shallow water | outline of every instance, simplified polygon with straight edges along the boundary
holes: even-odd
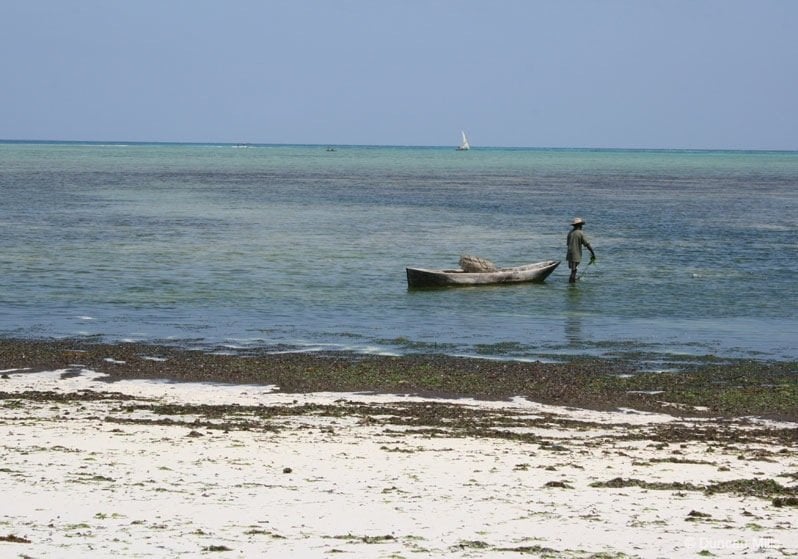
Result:
[[[107,341],[136,340],[198,346],[325,348],[387,353],[434,352],[519,359],[547,359],[566,354],[612,355],[631,352],[797,359],[798,153],[486,149],[458,152],[448,148],[294,146],[128,145],[0,143],[0,232],[4,244],[0,253],[1,337],[85,337]],[[568,285],[565,263],[544,284],[420,291],[407,290],[404,266],[452,267],[463,253],[478,254],[504,266],[564,257],[565,236],[574,215],[587,219],[586,231],[600,257],[575,287]]]

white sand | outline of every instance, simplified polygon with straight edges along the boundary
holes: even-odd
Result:
[[[64,379],[60,371],[36,374],[9,370],[0,381],[0,392],[51,391],[68,394],[86,390],[134,395],[137,401],[35,401],[7,396],[0,404],[0,558],[169,557],[592,557],[774,557],[798,554],[798,507],[774,507],[770,499],[690,490],[593,487],[589,484],[621,477],[656,482],[684,482],[702,486],[729,480],[770,479],[790,488],[796,485],[798,450],[763,439],[734,445],[696,440],[662,446],[644,437],[629,441],[626,435],[652,432],[657,425],[694,426],[708,421],[623,411],[607,413],[544,406],[520,400],[509,403],[459,401],[459,405],[490,408],[511,417],[548,417],[551,421],[521,430],[541,436],[546,444],[497,438],[405,433],[408,428],[350,415],[335,417],[300,414],[258,419],[244,409],[239,417],[258,422],[259,428],[222,430],[190,425],[195,417],[173,416],[174,420],[190,424],[157,425],[119,422],[124,418],[163,419],[147,410],[128,412],[122,406],[160,402],[259,405],[350,402],[408,402],[409,398],[346,394],[281,395],[268,387],[132,382],[105,383],[90,370]],[[739,420],[732,427],[749,431],[763,422]]]

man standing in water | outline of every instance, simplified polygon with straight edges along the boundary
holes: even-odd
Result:
[[[572,229],[567,236],[567,260],[570,271],[569,283],[575,283],[577,278],[577,268],[581,261],[583,245],[591,252],[591,263],[596,259],[595,253],[582,230],[583,225],[586,223],[582,218],[577,217],[572,222]]]

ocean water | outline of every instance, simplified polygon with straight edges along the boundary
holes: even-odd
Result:
[[[109,342],[128,340],[176,344],[186,347],[302,351],[318,349],[397,354],[427,352],[531,360],[575,355],[720,356],[795,360],[798,354],[798,152],[639,151],[476,148],[462,153],[451,148],[338,146],[332,152],[321,146],[29,143],[4,141],[0,146],[0,337],[48,338],[81,337]],[[599,256],[576,286],[569,286],[564,262],[544,284],[409,291],[404,266],[453,267],[461,254],[476,254],[504,266],[565,257],[565,238],[574,215],[587,219],[585,230]]]

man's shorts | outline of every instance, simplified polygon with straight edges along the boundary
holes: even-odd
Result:
[[[568,266],[570,270],[576,270],[580,262],[576,262],[568,260]]]

